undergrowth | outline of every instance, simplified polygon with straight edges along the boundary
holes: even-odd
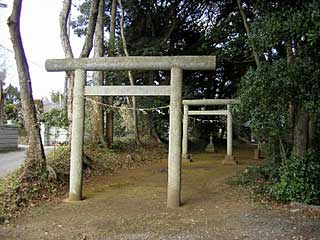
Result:
[[[260,166],[252,166],[247,168],[236,177],[228,181],[229,184],[241,185],[247,187],[255,193],[267,199],[286,203],[291,202],[296,202],[319,205],[320,203],[320,154],[315,152],[309,152],[302,157],[292,156],[284,161],[279,165],[273,165],[267,164]]]
[[[285,161],[279,169],[279,177],[275,183],[270,187],[270,193],[272,197],[279,201],[288,202],[300,202],[309,204],[313,204],[320,205],[320,154],[313,152],[309,152],[301,157],[294,156],[290,157],[286,162]]]
[[[45,201],[51,201],[55,199],[59,199],[66,196],[69,181],[70,157],[70,146],[61,146],[51,151],[47,156],[47,168],[50,176],[43,178],[40,177],[33,181],[25,181],[20,177],[23,171],[23,167],[17,170],[0,181],[0,223],[4,223],[5,219],[16,216],[25,209],[30,208]],[[128,168],[136,168],[145,164],[154,159],[160,159],[165,157],[163,150],[158,146],[145,145],[141,147],[136,147],[133,143],[128,142],[124,143],[116,143],[113,147],[109,149],[102,146],[89,144],[84,146],[83,173],[84,182],[89,181],[94,175],[113,173],[119,169]]]
[[[269,192],[269,188],[278,177],[279,173],[279,169],[278,167],[274,165],[270,166],[271,165],[263,164],[265,165],[253,166],[247,167],[246,169],[234,177],[230,179],[228,179],[227,183],[231,185],[238,185],[243,186],[259,197],[266,197],[270,200]]]

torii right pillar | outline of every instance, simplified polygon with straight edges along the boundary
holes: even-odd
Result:
[[[237,164],[237,160],[236,162],[234,155],[233,157],[233,144],[232,127],[232,116],[230,104],[228,104],[227,107],[227,153],[224,160],[223,159],[223,164],[233,164],[231,165]]]

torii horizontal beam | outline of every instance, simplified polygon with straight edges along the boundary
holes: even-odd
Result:
[[[129,57],[118,57],[96,58],[80,58],[58,59],[50,59],[46,61],[45,66],[47,71],[55,72],[58,71],[72,71],[78,69],[89,71],[105,71],[128,70],[170,70],[174,67],[179,68],[183,70],[214,70],[216,66],[216,56],[142,56],[131,56]]]
[[[183,100],[182,104],[185,105],[193,106],[204,105],[222,105],[235,104],[239,104],[240,102],[240,100],[238,99],[194,99],[190,100]]]
[[[194,111],[190,110],[192,111],[188,111],[188,115],[206,115],[204,116],[213,115],[228,115],[228,111],[226,110],[215,110],[199,111]]]

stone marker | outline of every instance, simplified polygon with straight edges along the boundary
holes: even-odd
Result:
[[[207,152],[214,153],[216,152],[215,149],[213,142],[213,133],[211,132],[209,136],[210,141],[205,150]]]

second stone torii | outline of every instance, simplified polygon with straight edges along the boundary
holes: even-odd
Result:
[[[227,115],[227,153],[224,160],[223,159],[223,164],[238,164],[233,155],[232,144],[232,115],[230,107],[233,104],[239,104],[241,100],[235,99],[199,99],[197,100],[183,100],[182,104],[183,104],[184,108],[183,119],[183,126],[182,149],[182,158],[185,160],[190,160],[190,156],[188,153],[188,138],[187,133],[189,120],[188,116],[195,115]],[[200,105],[227,105],[227,110],[218,110],[196,111],[189,111],[189,106],[198,106]]]

